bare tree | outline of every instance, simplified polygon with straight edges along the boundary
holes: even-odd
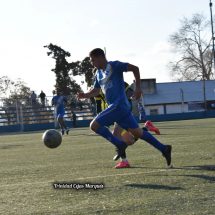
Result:
[[[209,80],[213,78],[212,67],[213,52],[212,51],[212,41],[211,34],[209,29],[210,25],[209,21],[201,14],[194,14],[191,19],[183,18],[181,21],[181,26],[179,30],[171,35],[169,40],[170,44],[174,47],[174,52],[176,52],[178,59],[174,62],[170,62],[169,64],[171,75],[174,79],[179,81],[190,80]]]

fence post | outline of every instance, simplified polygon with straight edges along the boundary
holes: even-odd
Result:
[[[24,131],[24,127],[23,118],[23,111],[21,103],[19,107],[20,107],[20,131]]]
[[[16,101],[16,116],[17,124],[20,124],[20,118],[19,113],[19,109],[17,99]]]
[[[53,112],[54,120],[54,126],[56,129],[58,125],[57,118],[57,110],[55,106],[54,107],[54,114]]]

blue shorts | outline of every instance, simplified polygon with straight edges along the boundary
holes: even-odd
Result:
[[[139,120],[142,121],[147,121],[145,110],[143,109],[139,114]]]
[[[130,129],[128,128],[134,129],[139,127],[137,122],[128,107],[126,107],[123,105],[117,105],[111,104],[113,105],[109,105],[107,109],[106,109],[96,116],[95,120],[102,126],[108,126],[112,125],[115,122],[121,127],[124,129]]]
[[[59,118],[63,118],[65,114],[65,110],[61,108],[57,108],[55,111],[55,117]]]

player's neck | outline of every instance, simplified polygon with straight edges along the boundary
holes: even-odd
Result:
[[[106,70],[106,69],[108,62],[106,59],[102,62],[100,69],[104,70],[102,71]]]

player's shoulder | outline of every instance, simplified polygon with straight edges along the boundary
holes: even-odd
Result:
[[[109,61],[109,65],[110,64],[112,68],[126,68],[128,64],[127,62],[124,62],[117,60],[113,61]]]
[[[116,61],[109,61],[108,63],[112,66],[118,65],[122,63],[124,63],[118,60],[114,60]]]

